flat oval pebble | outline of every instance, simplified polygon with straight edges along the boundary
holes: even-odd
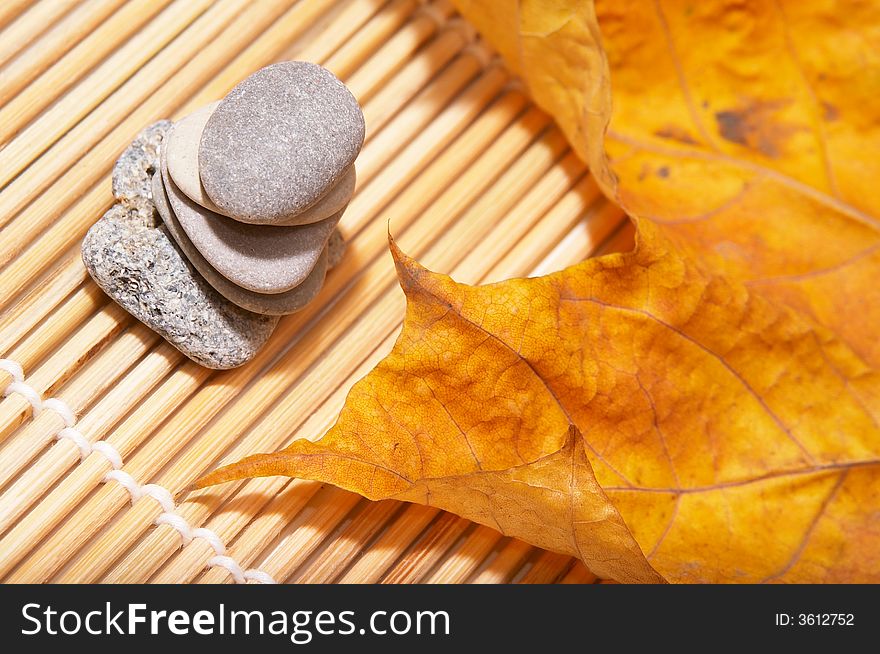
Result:
[[[315,204],[337,183],[355,159],[363,143],[365,127],[363,115],[356,100],[342,82],[324,68],[308,62],[281,62],[261,69],[244,80],[228,94],[210,116],[203,130],[199,150],[199,173],[205,191],[222,213],[250,223],[276,224],[293,217]]]
[[[248,225],[210,211],[193,202],[175,186],[168,173],[166,160],[163,153],[161,168],[164,186],[173,212],[190,241],[201,254],[217,271],[236,285],[258,293],[272,294],[285,292],[303,283],[315,266],[341,216],[342,212],[320,222],[307,225],[291,227]]]
[[[311,224],[325,219],[341,211],[346,207],[353,196],[356,184],[356,177],[355,164],[352,164],[343,174],[340,180],[315,204],[294,216],[272,223],[271,226],[294,226]],[[266,224],[255,221],[244,220],[240,218],[235,218],[241,222],[253,224]]]
[[[162,176],[158,174],[153,177],[153,196],[156,208],[164,223],[167,230],[194,267],[218,292],[230,301],[243,308],[260,314],[273,315],[284,315],[293,313],[301,309],[315,297],[322,287],[328,266],[328,246],[319,258],[313,270],[302,283],[289,291],[277,294],[262,294],[247,290],[234,284],[214,269],[193,245],[180,225],[170,205],[164,186]],[[331,239],[335,248],[340,247],[336,244],[336,239]]]
[[[199,143],[206,122],[219,103],[219,101],[202,108],[175,123],[168,136],[165,148],[165,154],[169,173],[177,187],[193,201],[215,212],[219,211],[204,190],[199,175],[198,159]]]
[[[212,211],[226,215],[211,199],[206,193],[201,181],[198,163],[199,145],[204,127],[219,101],[206,106],[175,123],[167,138],[166,145],[166,155],[169,174],[174,183],[185,195],[198,204]],[[349,202],[354,192],[356,184],[356,171],[353,163],[342,176],[318,202],[295,216],[272,223],[285,226],[309,224],[323,220],[342,210]],[[229,216],[238,220],[254,224],[266,224],[258,220],[251,221],[243,217]]]
[[[137,210],[122,204],[116,204],[90,228],[82,244],[82,257],[88,271],[97,284],[114,300],[135,317],[157,332],[185,355],[204,366],[216,369],[226,369],[242,365],[254,357],[271,335],[278,321],[277,317],[260,315],[245,310],[230,302],[209,285],[188,262],[164,228],[148,221]]]

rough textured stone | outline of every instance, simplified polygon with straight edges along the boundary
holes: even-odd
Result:
[[[321,254],[315,267],[302,284],[287,292],[276,294],[262,294],[247,290],[234,284],[214,269],[193,245],[180,225],[170,205],[163,183],[163,176],[157,174],[153,179],[153,196],[156,208],[164,223],[167,230],[194,267],[216,290],[230,301],[243,308],[257,313],[271,315],[283,315],[296,312],[309,303],[322,288],[327,268],[328,259],[326,250]]]
[[[198,157],[199,144],[204,126],[211,114],[219,103],[219,101],[202,108],[175,123],[166,140],[165,154],[169,173],[177,187],[194,202],[215,212],[220,211],[205,192],[199,176]]]
[[[112,173],[112,192],[116,199],[131,206],[148,218],[154,213],[151,201],[151,179],[154,172],[158,171],[160,159],[160,148],[173,124],[167,120],[162,120],[148,126],[140,132],[134,140],[123,152],[115,163]]]
[[[271,224],[293,217],[318,202],[342,176],[356,158],[364,140],[364,119],[358,103],[345,86],[326,69],[308,62],[283,62],[261,69],[237,85],[211,114],[203,130],[199,151],[200,178],[207,194],[223,213],[249,222]]]
[[[156,331],[184,354],[206,367],[224,369],[241,365],[255,356],[274,330],[278,318],[251,313],[231,303],[214,290],[195,270],[184,257],[162,225],[158,225],[130,206],[116,204],[89,230],[82,244],[82,258],[91,276],[106,293],[130,313]]]
[[[217,271],[236,285],[256,293],[273,294],[288,291],[303,283],[315,266],[341,216],[342,211],[321,222],[296,227],[262,226],[245,224],[207,210],[193,202],[176,187],[168,174],[164,155],[161,166],[164,186],[174,214],[193,245]]]

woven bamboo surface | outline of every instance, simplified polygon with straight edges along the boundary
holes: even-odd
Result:
[[[263,478],[188,494],[181,492],[200,474],[247,454],[278,449],[294,438],[319,438],[334,421],[350,387],[391,349],[405,309],[386,244],[388,223],[401,247],[429,267],[471,284],[553,271],[600,251],[628,249],[633,235],[619,210],[603,199],[593,181],[557,130],[444,0],[40,0],[5,0],[0,6],[0,348],[0,374],[0,579],[6,582],[470,582],[596,582],[584,565],[432,508],[389,501],[372,503],[334,487],[286,478]],[[109,172],[116,157],[142,127],[160,118],[179,117],[227,93],[237,82],[264,65],[283,59],[306,59],[324,64],[346,82],[364,107],[368,137],[358,161],[358,190],[339,226],[350,248],[316,300],[301,313],[283,319],[267,346],[250,364],[230,372],[209,371],[188,360],[110,301],[87,276],[78,249],[86,230],[112,203]]]

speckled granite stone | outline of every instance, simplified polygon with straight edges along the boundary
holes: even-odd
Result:
[[[200,178],[207,194],[223,213],[253,223],[274,224],[297,215],[319,201],[340,179],[355,159],[363,143],[365,127],[363,115],[356,100],[342,82],[324,68],[308,62],[281,62],[261,69],[237,85],[211,114],[202,133],[199,151]]]
[[[144,218],[139,212],[120,203],[113,206],[88,232],[82,244],[82,258],[91,276],[105,292],[131,314],[157,332],[188,357],[209,368],[226,369],[241,365],[253,358],[272,333],[279,318],[250,313],[226,300],[201,277],[184,257],[163,226]]]
[[[163,183],[162,176],[157,174],[153,179],[153,195],[155,206],[168,231],[194,267],[217,291],[229,300],[242,308],[262,314],[271,315],[286,315],[300,310],[314,298],[323,286],[328,260],[326,249],[321,255],[312,271],[302,283],[293,289],[284,293],[274,294],[260,294],[240,287],[234,284],[214,269],[193,245],[180,225],[170,205]]]
[[[286,292],[303,283],[314,268],[341,216],[342,212],[320,222],[307,225],[291,227],[248,225],[212,212],[196,204],[178,189],[168,174],[164,158],[161,165],[164,186],[173,212],[190,241],[211,266],[236,285],[256,293],[270,294]]]
[[[154,213],[151,201],[151,179],[154,172],[158,171],[160,159],[160,148],[173,124],[170,120],[162,120],[145,127],[123,152],[115,163],[112,173],[112,191],[115,198],[149,217]]]
[[[158,171],[160,164],[160,146],[171,125],[170,121],[160,121],[145,128],[122,154],[114,166],[112,178],[113,195],[119,200],[88,232],[82,243],[82,257],[87,270],[99,286],[127,311],[156,331],[186,355],[206,367],[222,369],[238,366],[251,359],[270,336],[279,319],[254,314],[231,304],[202,279],[182,255],[157,218],[152,199],[152,172]]]

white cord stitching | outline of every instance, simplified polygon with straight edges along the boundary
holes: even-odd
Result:
[[[14,382],[18,382],[20,383],[24,381],[23,367],[15,361],[8,359],[0,359],[0,370],[4,370],[12,376]]]
[[[209,560],[208,565],[215,567],[221,567],[227,570],[230,574],[235,582],[240,584],[252,580],[264,584],[275,584],[277,583],[272,576],[265,572],[257,569],[243,570],[235,560],[228,556],[222,555],[218,555]]]
[[[23,382],[12,381],[6,388],[4,392],[4,397],[11,395],[13,393],[17,393],[23,396],[32,406],[34,416],[38,416],[43,408],[41,397],[38,392],[31,386]]]
[[[156,484],[147,484],[140,487],[144,495],[151,497],[157,501],[166,513],[174,513],[175,509],[175,505],[171,493],[165,488]]]
[[[249,569],[244,572],[244,576],[246,580],[253,580],[262,584],[278,584],[273,577],[264,571],[257,569]]]
[[[197,528],[192,531],[192,538],[200,538],[208,542],[214,550],[217,555],[226,555],[226,548],[219,536],[213,531],[207,528]]]
[[[275,584],[275,580],[267,573],[258,569],[243,570],[237,562],[226,554],[226,547],[218,534],[209,528],[201,527],[193,529],[185,518],[177,512],[171,491],[157,484],[139,484],[130,473],[123,470],[123,459],[118,450],[109,442],[102,440],[92,443],[74,427],[76,423],[76,415],[67,403],[57,398],[43,399],[37,390],[25,382],[22,366],[18,362],[8,359],[0,359],[0,369],[10,374],[12,380],[3,390],[4,397],[16,392],[21,395],[33,406],[33,415],[37,417],[43,409],[51,410],[61,417],[65,425],[55,436],[56,441],[69,440],[78,448],[81,460],[96,452],[102,455],[109,463],[113,469],[106,474],[103,481],[115,481],[127,491],[133,504],[148,495],[159,504],[163,511],[153,522],[157,525],[168,525],[178,532],[184,547],[194,539],[199,538],[206,541],[217,554],[208,561],[208,567],[220,567],[226,569],[236,583],[245,583],[250,580],[265,584]]]
[[[80,460],[84,459],[91,454],[93,447],[85,437],[77,430],[71,427],[65,427],[56,434],[55,439],[58,440],[66,439],[70,440],[79,448],[80,454]]]
[[[143,495],[140,484],[126,471],[116,469],[109,472],[105,475],[104,482],[114,480],[127,490],[130,496],[132,504],[139,500]]]
[[[101,453],[110,463],[114,471],[120,471],[123,465],[123,461],[117,449],[108,442],[99,440],[92,445],[92,450]]]
[[[193,535],[192,531],[187,521],[181,516],[175,513],[166,511],[162,513],[155,519],[154,524],[159,525],[166,525],[170,526],[179,532],[183,545],[187,545],[192,541]]]
[[[244,572],[239,564],[229,556],[223,555],[218,555],[210,559],[208,564],[212,566],[225,568],[230,574],[235,582],[241,584],[247,582],[244,576]]]
[[[66,428],[72,428],[76,423],[76,416],[69,406],[61,400],[56,398],[49,398],[42,403],[42,408],[52,410],[59,414],[64,422]]]

